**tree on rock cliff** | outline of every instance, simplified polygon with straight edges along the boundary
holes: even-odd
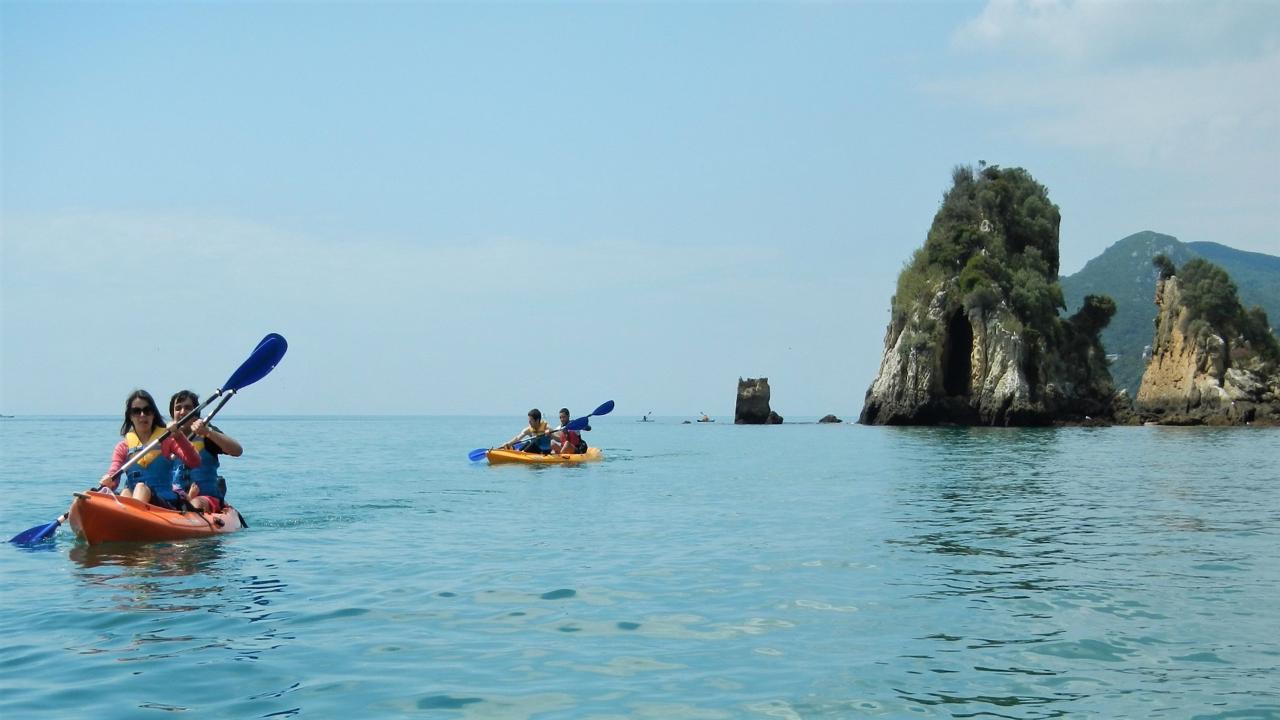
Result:
[[[1239,302],[1236,285],[1224,269],[1197,257],[1178,269],[1170,263],[1156,263],[1162,273],[1156,287],[1157,316],[1152,358],[1145,367],[1134,407],[1143,420],[1172,424],[1233,424],[1257,422],[1280,423],[1280,343],[1272,332],[1265,312],[1260,306],[1246,311]]]
[[[1193,336],[1208,333],[1217,334],[1224,342],[1224,367],[1231,367],[1231,347],[1243,344],[1245,352],[1264,362],[1275,362],[1280,359],[1280,345],[1271,331],[1265,311],[1258,305],[1247,311],[1239,301],[1237,286],[1224,269],[1203,259],[1197,258],[1189,261],[1179,270],[1170,263],[1168,267],[1169,275],[1179,277],[1182,303],[1186,309],[1185,320],[1188,326],[1183,329]]]
[[[945,194],[924,243],[899,275],[880,373],[870,389],[860,421],[868,423],[906,423],[1043,424],[1066,416],[1109,415],[1113,391],[1098,334],[1116,310],[1109,298],[1096,298],[1069,321],[1058,317],[1065,304],[1058,281],[1060,209],[1049,199],[1048,190],[1022,168],[959,166],[952,171],[952,186]]]

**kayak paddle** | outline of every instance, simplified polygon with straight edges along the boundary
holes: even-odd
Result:
[[[188,420],[194,420],[201,410],[214,400],[224,396],[221,402],[210,414],[208,420],[212,418],[236,392],[262,379],[276,366],[287,350],[287,341],[281,336],[271,332],[260,341],[246,361],[240,365],[223,386],[219,388],[197,408],[178,422],[166,428],[164,433],[150,442],[117,470],[115,476],[125,471],[153,449]],[[64,514],[52,522],[31,528],[14,536],[8,542],[21,545],[37,542],[52,536],[68,516]]]
[[[521,446],[534,439],[565,430],[579,431],[588,426],[589,417],[606,415],[613,411],[615,404],[613,400],[609,400],[599,406],[591,414],[572,420],[563,426],[532,437],[523,442]],[[478,448],[468,453],[469,461],[476,462],[485,458],[490,448]]]

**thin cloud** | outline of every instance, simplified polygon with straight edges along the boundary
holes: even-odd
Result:
[[[1280,8],[1270,1],[1204,2],[1124,2],[1093,0],[991,0],[977,17],[962,25],[953,35],[952,47],[959,52],[977,52],[1000,56],[1013,55],[1023,60],[1096,66],[1135,65],[1194,65],[1213,59],[1255,57],[1275,49],[1280,41]]]
[[[1261,3],[1204,4],[1182,3],[1018,2],[996,0],[953,34],[953,47],[959,59],[971,61],[954,75],[927,85],[929,91],[952,102],[990,112],[994,122],[1028,141],[1113,155],[1134,166],[1205,172],[1227,168],[1258,181],[1275,173],[1280,147],[1280,6]]]

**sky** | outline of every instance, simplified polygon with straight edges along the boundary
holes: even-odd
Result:
[[[135,386],[164,398],[184,387],[205,395],[222,385],[268,331],[286,336],[290,350],[274,373],[239,394],[223,414],[511,415],[518,424],[530,407],[586,412],[612,398],[620,415],[732,416],[738,377],[769,377],[774,411],[791,418],[856,417],[880,363],[896,275],[924,239],[956,165],[984,163],[1027,168],[1061,209],[1061,271],[1070,275],[1122,237],[1145,229],[1280,256],[1280,3],[1218,2],[590,3],[3,3],[0,24],[0,414],[116,415]]]

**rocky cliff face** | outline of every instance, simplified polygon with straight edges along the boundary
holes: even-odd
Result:
[[[1036,425],[1112,417],[1115,395],[1097,334],[1115,311],[1109,299],[1091,297],[1079,313],[1064,322],[1056,314],[1063,304],[1057,277],[1059,215],[1044,189],[1022,170],[987,168],[975,176],[972,169],[959,168],[925,244],[899,278],[879,372],[867,392],[859,423],[868,424]]]
[[[1242,346],[1238,338],[1229,344],[1222,331],[1191,321],[1178,276],[1172,276],[1158,281],[1155,300],[1158,310],[1152,356],[1142,377],[1135,403],[1136,410],[1143,420],[1165,424],[1209,424],[1280,423],[1280,373]]]
[[[1004,426],[1046,425],[1059,420],[1083,420],[1087,418],[1112,418],[1115,399],[1108,375],[1092,378],[1077,368],[1060,366],[1019,331],[1021,324],[1006,307],[967,310],[944,289],[937,289],[924,312],[898,327],[890,325],[878,375],[868,391],[858,422],[865,424],[954,424]],[[1095,348],[1090,358],[1093,367],[1104,363],[1101,350]]]

